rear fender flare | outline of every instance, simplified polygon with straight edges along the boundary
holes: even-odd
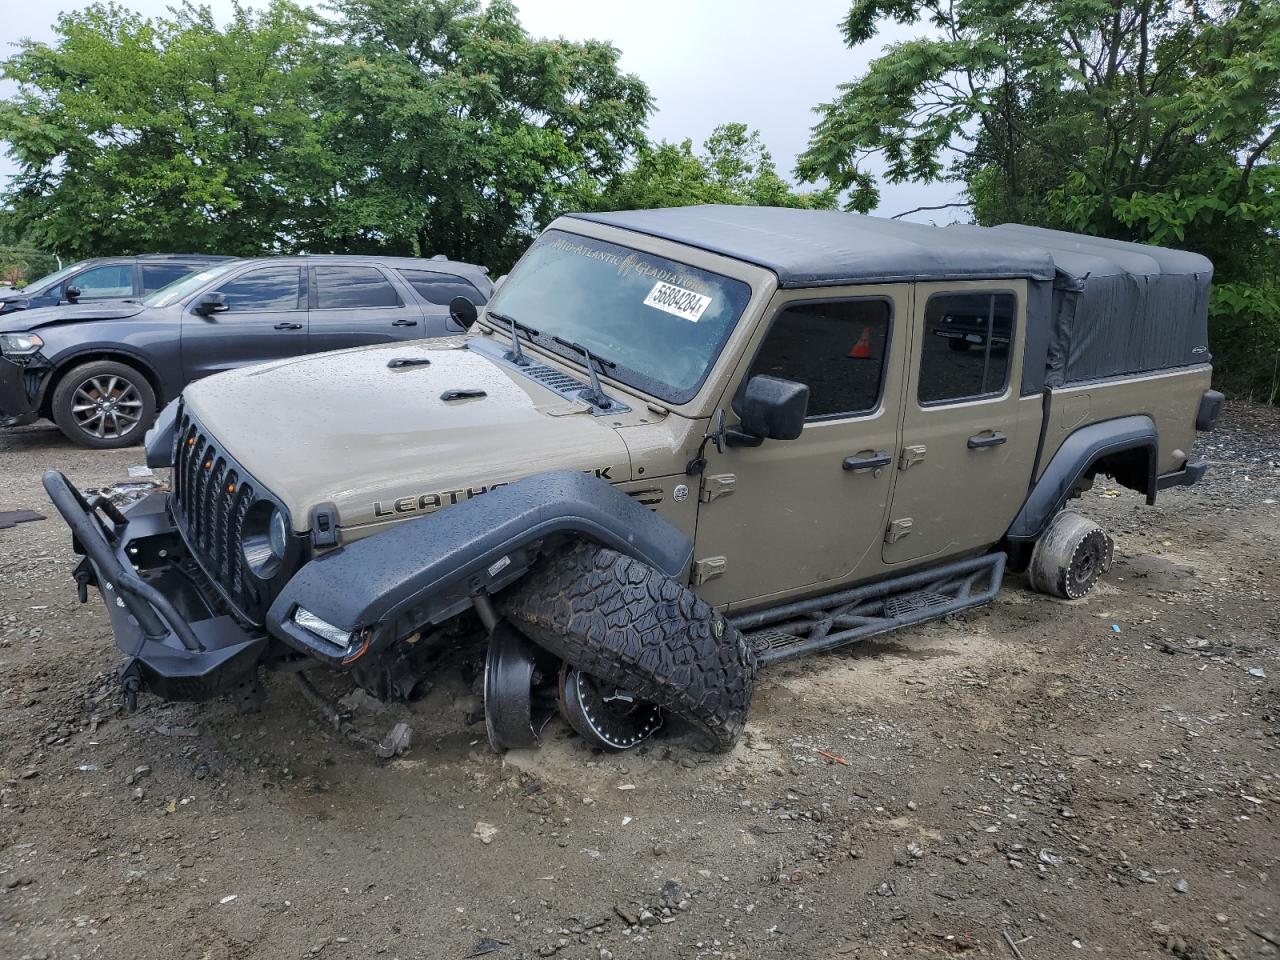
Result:
[[[1033,485],[1023,506],[1004,537],[1012,543],[1036,541],[1041,535],[1050,521],[1068,500],[1075,485],[1099,461],[1108,456],[1129,451],[1146,453],[1145,493],[1149,503],[1154,503],[1157,489],[1157,466],[1158,434],[1153,420],[1147,415],[1134,415],[1087,425],[1070,434],[1050,460],[1041,476]]]
[[[340,663],[347,654],[318,641],[292,621],[298,607],[345,631],[369,630],[368,649],[378,649],[420,628],[442,622],[470,608],[473,595],[496,593],[523,576],[536,558],[536,542],[558,535],[590,540],[640,560],[669,577],[682,578],[694,552],[692,542],[677,528],[602,479],[574,471],[554,471],[531,476],[423,517],[399,522],[387,529],[321,555],[304,565],[275,599],[267,614],[267,629],[285,641],[331,663]]]

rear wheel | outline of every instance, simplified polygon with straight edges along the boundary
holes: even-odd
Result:
[[[53,419],[69,439],[81,446],[98,449],[120,448],[140,443],[155,417],[156,398],[150,384],[138,370],[122,363],[104,360],[86,363],[71,370],[60,380],[51,400]]]
[[[1076,513],[1064,512],[1057,516],[1035,546],[1030,560],[1029,577],[1032,587],[1040,592],[1065,599],[1079,599],[1088,594],[1100,576],[1111,568],[1113,557],[1113,541],[1099,525]]]
[[[652,730],[648,704],[690,722],[705,735],[714,749],[729,750],[740,736],[750,707],[756,671],[755,657],[745,638],[708,604],[688,589],[639,561],[594,544],[582,543],[544,559],[523,583],[501,599],[508,619],[532,640],[577,669],[563,679],[578,684],[568,702],[571,722],[575,705],[597,733],[610,740],[616,731],[636,727],[627,737]]]

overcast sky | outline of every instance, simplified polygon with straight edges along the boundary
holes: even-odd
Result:
[[[581,0],[519,0],[522,23],[532,35],[607,40],[622,51],[621,67],[646,81],[657,103],[650,121],[650,137],[675,141],[691,138],[699,145],[719,122],[742,122],[760,131],[782,174],[790,176],[796,156],[805,149],[816,105],[834,97],[838,84],[860,75],[884,45],[911,32],[895,25],[872,41],[852,50],[845,48],[836,25],[847,12],[851,0],[802,0],[788,4],[772,0],[646,0],[645,4]],[[21,38],[50,41],[56,10],[87,6],[74,0],[10,4],[0,27],[0,47],[6,55]],[[881,215],[890,216],[921,205],[942,203],[957,199],[957,185],[882,185]],[[149,15],[162,15],[172,0],[121,0],[123,5]],[[958,211],[943,211],[910,218],[950,222]],[[217,16],[226,17],[231,0],[209,0]],[[0,157],[0,179],[7,181],[14,168],[8,157]]]

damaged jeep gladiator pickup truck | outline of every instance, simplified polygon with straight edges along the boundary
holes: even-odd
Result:
[[[171,488],[121,511],[50,470],[43,481],[84,557],[74,573],[82,601],[92,585],[103,595],[124,660],[119,676],[131,703],[140,691],[175,700],[261,696],[260,671],[344,670],[376,697],[408,697],[444,657],[472,644],[483,669],[485,722],[495,749],[533,745],[555,709],[594,747],[623,750],[644,740],[669,716],[693,726],[713,748],[728,749],[743,730],[758,669],[991,601],[1007,570],[1027,570],[1032,587],[1062,598],[1081,598],[1112,561],[1109,535],[1066,505],[1101,473],[1154,501],[1160,489],[1196,482],[1206,466],[1191,455],[1197,432],[1213,428],[1223,397],[1211,389],[1205,324],[1212,264],[1195,254],[1012,225],[938,228],[839,213],[739,207],[693,207],[560,217],[535,241],[482,313],[461,297],[451,306],[469,334],[442,344],[392,342],[220,374],[192,385],[164,411],[148,439],[148,463],[172,468]]]

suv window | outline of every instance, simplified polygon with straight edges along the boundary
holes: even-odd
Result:
[[[1005,389],[1008,380],[1013,326],[1016,309],[1016,297],[1009,293],[936,294],[927,301],[917,397],[921,404],[933,404],[997,395]]]
[[[892,309],[888,301],[877,299],[790,304],[776,317],[752,365],[750,375],[765,374],[809,385],[809,420],[868,413],[877,407],[881,394]]]
[[[346,267],[316,267],[317,309],[338,309],[401,306],[401,300],[394,287],[379,270],[371,267],[350,266]]]
[[[143,290],[144,294],[157,290],[187,275],[195,270],[197,265],[178,262],[144,263],[142,267]]]
[[[419,270],[399,270],[401,275],[423,299],[432,304],[447,305],[456,297],[463,296],[478,305],[483,304],[485,298],[471,283],[455,275]]]
[[[112,264],[89,269],[70,280],[69,285],[78,288],[80,298],[101,297],[131,297],[133,293],[132,264]]]
[[[226,295],[228,310],[241,312],[258,311],[282,311],[300,309],[300,269],[295,265],[255,269],[240,275],[221,285],[214,291]]]

